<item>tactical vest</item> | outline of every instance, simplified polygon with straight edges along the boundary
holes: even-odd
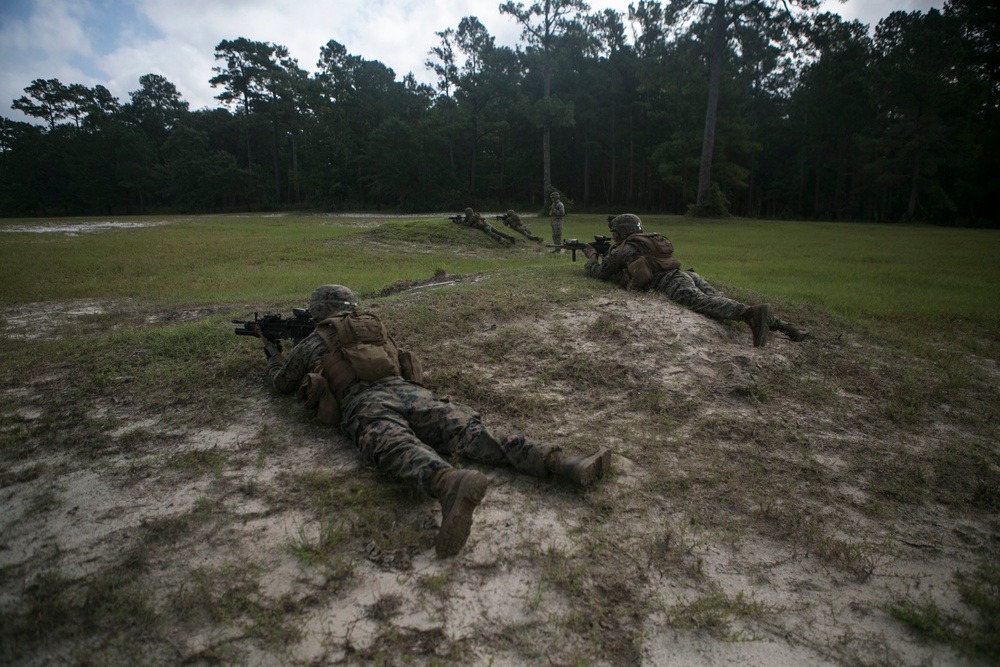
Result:
[[[644,288],[652,282],[654,276],[659,273],[679,269],[681,265],[680,261],[673,257],[673,246],[669,239],[657,233],[636,233],[629,236],[625,239],[624,244],[631,245],[640,251],[641,256],[629,264],[624,274],[624,281],[629,287]]]
[[[329,317],[317,325],[316,332],[326,343],[329,351],[303,380],[298,395],[308,409],[316,409],[318,420],[330,424],[339,424],[341,420],[340,402],[350,387],[360,382],[372,382],[390,377],[401,377],[416,383],[422,382],[422,368],[418,359],[408,351],[398,349],[382,322],[372,313],[344,313]]]

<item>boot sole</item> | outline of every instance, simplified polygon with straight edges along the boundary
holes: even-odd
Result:
[[[456,555],[466,543],[470,534],[474,510],[482,501],[488,487],[488,478],[480,473],[476,472],[463,477],[460,482],[458,492],[458,497],[450,513],[442,518],[442,523],[435,540],[435,546],[437,555],[442,558]]]
[[[611,460],[611,452],[605,449],[602,449],[582,461],[578,474],[574,476],[573,482],[581,486],[588,486],[604,476],[610,470]]]
[[[751,324],[751,328],[754,336],[753,343],[754,347],[762,347],[766,346],[769,331],[770,309],[769,305],[765,308],[760,308],[754,312],[754,316]]]

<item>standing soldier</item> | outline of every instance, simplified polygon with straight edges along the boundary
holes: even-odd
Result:
[[[560,195],[557,191],[553,191],[550,196],[552,203],[549,212],[551,219],[552,240],[554,246],[559,246],[551,252],[557,253],[561,253],[562,237],[562,231],[565,213],[565,206],[560,200]]]

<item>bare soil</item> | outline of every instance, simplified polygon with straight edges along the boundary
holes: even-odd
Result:
[[[79,413],[57,397],[85,371],[69,359],[41,362],[34,372],[3,377],[0,495],[0,612],[7,628],[0,657],[5,664],[209,664],[732,665],[985,665],[914,634],[888,611],[905,600],[974,619],[954,580],[996,556],[1000,545],[996,457],[968,462],[961,451],[996,451],[995,428],[985,418],[996,410],[997,362],[956,352],[975,372],[947,402],[928,392],[942,383],[942,371],[833,324],[819,313],[796,313],[815,334],[801,345],[775,334],[766,348],[753,349],[747,328],[713,321],[651,295],[609,291],[578,305],[512,321],[476,322],[476,334],[426,342],[420,347],[431,388],[481,409],[489,426],[558,442],[571,452],[604,445],[614,452],[612,475],[586,492],[480,465],[492,482],[464,550],[446,561],[433,555],[438,505],[367,468],[338,430],[311,423],[289,397],[271,395],[262,384],[262,362],[248,375],[219,366],[225,410],[207,415],[206,397],[163,396],[141,400],[126,390],[142,372],[142,356],[106,379],[111,389],[85,400],[74,394]],[[92,300],[11,308],[2,315],[3,335],[10,341],[57,341],[68,331],[107,330],[105,315],[133,312],[150,324],[200,322],[221,309],[145,313],[139,304]],[[383,293],[402,305],[468,279],[442,275],[428,281],[390,286]],[[81,450],[72,440],[102,443]]]

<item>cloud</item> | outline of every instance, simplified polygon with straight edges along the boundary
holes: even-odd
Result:
[[[933,7],[941,9],[944,0],[849,0],[844,4],[828,1],[826,9],[838,13],[848,20],[856,20],[868,25],[873,30],[880,20],[894,11],[902,11],[909,12],[918,11],[925,12]]]
[[[433,84],[435,76],[424,66],[429,50],[440,42],[435,33],[457,26],[464,16],[476,16],[500,45],[513,46],[519,42],[521,28],[511,17],[498,13],[499,0],[426,0],[420,4],[404,0],[118,0],[33,0],[0,15],[0,114],[22,121],[26,118],[8,107],[35,78],[58,78],[65,84],[104,85],[124,103],[129,92],[138,89],[140,75],[158,73],[174,83],[193,109],[218,107],[217,90],[210,87],[215,47],[221,40],[243,38],[285,45],[304,70],[314,73],[321,47],[331,40],[339,41],[352,54],[381,62],[394,70],[398,80],[411,71],[420,82]],[[826,8],[873,25],[893,9],[922,10],[942,4],[925,0],[850,0],[846,4],[825,0]],[[626,14],[630,0],[590,2],[592,9],[610,7]]]

